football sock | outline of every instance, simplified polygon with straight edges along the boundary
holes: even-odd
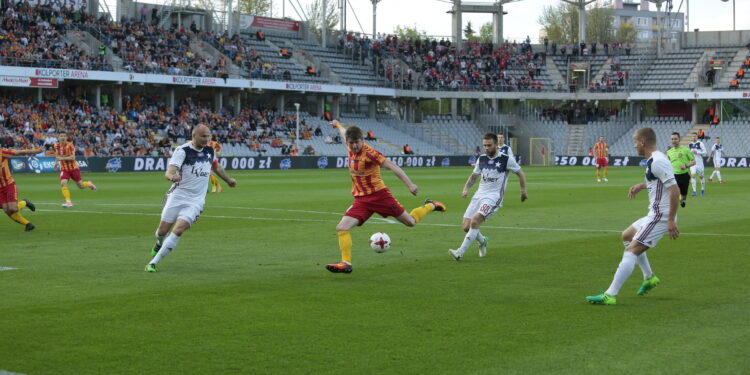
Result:
[[[637,256],[633,253],[628,251],[625,251],[621,262],[616,270],[614,278],[610,286],[607,290],[606,293],[611,296],[616,296],[623,285],[628,278],[629,278],[633,271],[637,260]]]
[[[600,177],[600,169],[597,169],[596,172],[596,178],[599,179]]]
[[[696,180],[695,178],[691,178],[692,189],[695,194],[696,191]]]
[[[644,280],[647,279],[651,278],[653,276],[653,272],[650,265],[649,261],[647,257],[646,252],[643,252],[642,254],[637,257],[637,263],[641,269],[643,273]]]
[[[352,241],[351,236],[349,231],[337,231],[338,240],[342,259],[343,262],[351,263],[351,259]]]
[[[17,203],[18,210],[19,212],[24,209],[27,205],[26,201],[24,200],[22,200]]]
[[[411,216],[413,216],[418,224],[428,213],[434,210],[434,205],[430,204],[425,204],[414,209],[410,212]]]
[[[69,188],[68,189],[67,185],[61,187],[62,194],[66,202],[70,202],[71,200]]]
[[[716,172],[718,179],[720,182],[724,180],[722,179],[720,171],[716,171]]]
[[[164,240],[167,236],[166,234],[162,236],[158,235],[158,229],[156,233],[155,232],[155,237],[157,241],[158,244],[161,245],[163,244]]]
[[[479,230],[480,229],[477,229],[476,238],[476,240],[480,243],[484,241],[485,240],[485,236],[483,236]]]
[[[701,180],[701,190],[705,190],[705,185],[706,185],[705,181],[705,177],[701,177],[700,182]]]
[[[608,170],[608,168],[604,168],[603,177],[603,178],[607,178]]]
[[[168,255],[177,245],[179,241],[180,237],[174,234],[175,233],[170,233],[170,234],[163,243],[162,247],[157,254],[152,260],[149,264],[157,264],[160,260]]]
[[[23,217],[20,213],[21,212],[17,212],[9,216],[11,219],[22,225],[25,225],[29,223],[29,221]]]
[[[477,237],[478,232],[479,234],[479,229],[470,229],[466,236],[465,237],[463,242],[459,249],[458,249],[462,255],[463,254]]]
[[[623,241],[624,248],[627,249],[627,248],[630,244],[630,241]]]
[[[82,182],[82,185],[84,189],[87,188],[89,188],[91,185],[91,181],[86,181]]]
[[[211,174],[210,177],[211,186],[219,186],[219,182],[217,177],[213,174]]]

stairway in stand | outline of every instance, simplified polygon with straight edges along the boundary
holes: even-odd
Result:
[[[687,147],[689,143],[692,143],[692,138],[694,133],[698,133],[701,130],[703,130],[707,137],[710,137],[709,131],[710,127],[710,124],[695,124],[687,133],[682,136],[680,143],[681,146]],[[707,140],[703,140],[705,147],[710,147],[706,143],[710,138],[705,139]]]

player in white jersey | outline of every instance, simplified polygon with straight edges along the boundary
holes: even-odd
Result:
[[[690,167],[691,181],[693,191],[692,196],[697,196],[696,187],[696,176],[700,176],[701,186],[701,196],[705,196],[705,187],[704,166],[703,157],[707,155],[707,150],[703,142],[698,139],[697,133],[693,133],[693,140],[688,146],[690,150],[694,155],[696,163],[695,165]]]
[[[160,223],[156,233],[157,242],[152,251],[152,259],[146,267],[146,272],[156,272],[156,264],[176,247],[182,234],[192,226],[202,212],[210,176],[212,171],[221,178],[231,187],[236,187],[236,180],[229,177],[219,163],[214,150],[207,145],[211,139],[211,132],[207,126],[200,124],[193,129],[191,141],[176,148],[170,158],[165,176],[167,180],[174,182],[165,197]],[[167,235],[171,228],[171,234]]]
[[[661,281],[654,275],[646,255],[647,250],[654,247],[665,233],[669,233],[670,238],[675,239],[679,236],[676,216],[680,192],[675,179],[673,167],[665,154],[657,150],[656,143],[656,135],[652,128],[641,128],[634,135],[634,146],[640,155],[647,158],[646,177],[646,182],[632,186],[627,196],[631,199],[635,198],[639,191],[647,188],[649,197],[649,211],[648,215],[636,221],[621,234],[625,249],[623,256],[610,287],[604,292],[598,295],[585,297],[590,303],[611,305],[616,303],[616,296],[623,285],[632,273],[637,262],[643,273],[644,280],[636,295],[643,295],[655,287]]]
[[[726,182],[722,179],[720,171],[723,160],[722,153],[723,155],[723,147],[721,144],[720,136],[715,138],[715,143],[712,147],[708,160],[710,163],[712,156],[714,160],[714,170],[709,178],[709,182],[713,182],[713,179],[716,174],[720,183],[724,183]]]
[[[477,240],[480,244],[479,257],[485,257],[489,239],[481,234],[479,228],[495,212],[502,207],[503,200],[506,189],[509,172],[516,173],[519,178],[521,202],[527,199],[525,174],[512,156],[500,152],[497,141],[498,137],[492,133],[487,133],[483,138],[483,147],[486,153],[481,155],[477,160],[474,169],[463,190],[462,197],[467,198],[469,189],[475,184],[477,179],[481,177],[481,181],[464,215],[463,222],[463,230],[468,233],[457,250],[450,249],[449,253],[459,261],[473,241]]]
[[[505,144],[505,138],[504,134],[498,134],[497,138],[498,140],[498,149],[502,155],[502,153],[506,154],[510,157],[515,159],[514,156],[513,152],[510,146]]]

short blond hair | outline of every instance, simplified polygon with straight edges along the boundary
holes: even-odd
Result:
[[[637,130],[634,136],[634,139],[643,141],[647,145],[656,145],[656,135],[655,131],[651,128],[642,128]]]

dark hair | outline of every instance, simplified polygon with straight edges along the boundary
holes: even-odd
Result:
[[[489,132],[483,136],[483,140],[493,140],[494,143],[497,143],[497,134]]]
[[[672,132],[674,133],[671,133],[671,135],[675,135],[679,137],[680,137],[680,133],[676,132]]]
[[[359,140],[364,138],[362,130],[359,127],[355,126],[351,126],[346,129],[345,134],[346,140],[352,139],[355,140]]]

